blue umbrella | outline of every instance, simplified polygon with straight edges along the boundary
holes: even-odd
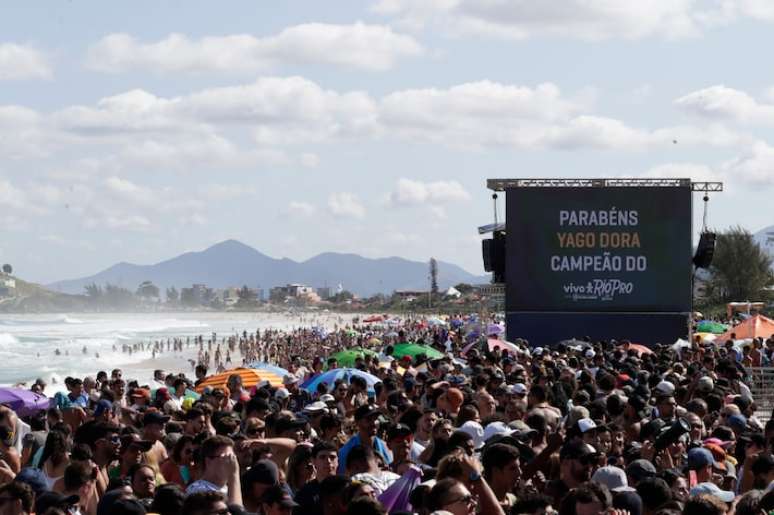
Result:
[[[274,373],[280,376],[280,377],[284,377],[290,374],[288,370],[278,366],[263,362],[259,362],[255,361],[246,367],[250,368],[262,370],[266,370]]]
[[[323,373],[302,383],[301,387],[311,393],[316,393],[318,384],[324,383],[330,387],[338,380],[343,379],[348,385],[352,376],[358,376],[364,378],[367,384],[369,394],[374,394],[374,384],[381,381],[379,378],[369,373],[353,368],[337,368]]]

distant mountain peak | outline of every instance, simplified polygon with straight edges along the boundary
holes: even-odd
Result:
[[[277,259],[267,256],[250,246],[235,239],[227,239],[200,251],[188,252],[155,264],[147,265],[119,263],[89,277],[54,283],[51,287],[59,291],[82,293],[86,284],[114,284],[133,290],[143,281],[150,280],[161,289],[173,286],[179,288],[198,283],[217,289],[245,285],[266,289],[292,283],[300,283],[315,287],[341,283],[347,289],[360,296],[391,292],[398,289],[427,289],[427,262],[410,260],[398,257],[368,258],[352,253],[325,252],[300,263],[288,258]],[[461,282],[470,283],[488,282],[488,278],[476,276],[453,264],[439,262],[439,287],[444,288]]]

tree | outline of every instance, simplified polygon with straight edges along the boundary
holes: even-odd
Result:
[[[9,264],[3,264],[2,267],[2,271],[7,275],[8,275],[12,274],[13,270],[12,266]]]
[[[717,235],[715,251],[708,278],[705,283],[705,296],[712,302],[747,301],[762,300],[767,293],[766,288],[774,284],[774,275],[771,268],[772,259],[755,241],[749,231],[737,226]]]
[[[177,289],[173,286],[166,289],[166,297],[167,303],[177,303],[179,299],[179,293]]]
[[[137,290],[136,295],[140,297],[151,298],[159,298],[160,292],[159,288],[150,281],[143,281],[139,286]]]
[[[433,295],[438,295],[438,267],[437,262],[435,258],[431,258],[429,263],[430,277],[430,290]]]
[[[103,294],[102,288],[95,283],[92,283],[85,286],[85,290],[86,294],[90,299],[95,300],[99,299]]]
[[[193,307],[199,304],[196,299],[196,295],[193,288],[182,288],[180,295],[180,301],[184,306]]]
[[[355,297],[353,293],[347,290],[342,291],[337,293],[328,300],[333,303],[342,303],[353,300]]]

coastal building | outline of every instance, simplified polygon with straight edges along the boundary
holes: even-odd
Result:
[[[319,287],[316,291],[318,296],[323,300],[327,300],[333,297],[334,293],[333,288],[332,288],[328,286],[323,286],[325,287]]]
[[[16,294],[16,286],[15,279],[8,276],[4,276],[0,275],[0,297],[14,297]]]

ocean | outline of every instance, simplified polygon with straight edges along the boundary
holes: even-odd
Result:
[[[30,383],[40,376],[50,384],[46,392],[63,390],[62,380],[67,376],[96,375],[97,371],[123,368],[125,377],[149,380],[156,369],[193,375],[188,359],[195,359],[198,348],[193,345],[183,353],[164,352],[153,359],[151,350],[129,354],[122,352],[122,345],[138,342],[146,342],[176,337],[183,338],[203,335],[206,341],[214,331],[220,338],[245,331],[253,332],[257,329],[290,329],[303,326],[319,325],[331,328],[341,321],[348,322],[352,316],[343,317],[332,313],[281,314],[277,313],[226,313],[187,312],[177,313],[0,315],[0,385],[11,385],[22,382]],[[238,365],[241,358],[235,357],[234,364]]]

